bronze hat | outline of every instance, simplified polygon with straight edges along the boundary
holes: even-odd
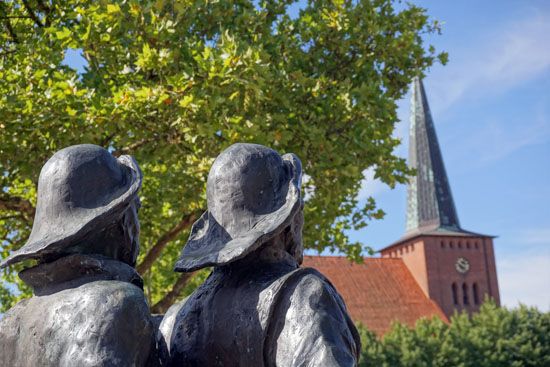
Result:
[[[25,245],[15,251],[0,264],[0,268],[31,258],[40,258],[46,255],[59,254],[76,242],[80,241],[94,229],[105,227],[121,216],[135,198],[142,182],[142,174],[135,160],[130,156],[123,155],[117,159],[104,148],[89,144],[69,146],[55,153],[44,165],[39,176],[36,213],[31,233]]]
[[[300,192],[302,168],[300,160],[293,154],[280,155],[275,151],[262,145],[238,143],[231,146],[219,155],[210,170],[207,182],[207,200],[208,210],[193,225],[190,236],[175,266],[176,271],[187,272],[210,266],[217,266],[230,263],[243,257],[260,247],[264,243],[289,225],[293,217],[300,209],[301,203]]]

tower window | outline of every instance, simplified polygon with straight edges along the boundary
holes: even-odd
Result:
[[[440,246],[443,250],[445,248],[445,244],[444,241],[442,241],[440,242]]]
[[[466,245],[467,249],[470,249],[470,242],[468,241],[467,240]]]
[[[462,244],[459,240],[458,242],[458,248],[461,249],[462,248]]]
[[[453,303],[456,307],[458,304],[458,294],[457,287],[456,283],[452,283],[452,293]]]
[[[453,241],[450,241],[449,247],[452,249],[454,246],[454,245]]]
[[[465,305],[469,305],[468,288],[467,284],[465,283],[464,282],[462,286],[463,298],[463,304]]]
[[[479,298],[478,287],[477,283],[474,283],[473,286],[473,297],[474,303],[475,305],[479,305]]]
[[[475,242],[475,249],[478,249],[479,247],[479,246],[478,242]]]

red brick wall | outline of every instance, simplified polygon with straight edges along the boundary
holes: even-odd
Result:
[[[415,279],[427,296],[438,304],[449,318],[455,310],[473,312],[478,310],[486,295],[492,297],[499,304],[499,295],[492,239],[483,237],[419,236],[382,252],[382,257],[401,257]],[[466,258],[471,268],[464,274],[457,271],[455,265],[459,257]],[[453,282],[457,286],[457,304],[454,303],[452,288]],[[465,284],[467,288],[467,305],[465,302],[463,288]],[[477,288],[477,303],[474,293],[474,283]]]
[[[485,251],[487,255],[487,272],[489,280],[489,290],[488,294],[496,301],[497,305],[500,305],[500,296],[498,284],[498,279],[496,269],[496,265],[492,238],[484,238]]]
[[[414,239],[404,243],[397,247],[393,248],[391,252],[387,253],[383,253],[382,257],[395,257],[402,258],[412,275],[427,297],[429,297],[429,289],[425,250],[423,239]]]

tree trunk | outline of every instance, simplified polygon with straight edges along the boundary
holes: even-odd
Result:
[[[177,237],[183,230],[189,228],[191,224],[195,221],[198,216],[198,212],[194,212],[184,216],[180,222],[179,222],[167,232],[159,238],[157,242],[151,248],[141,263],[137,265],[136,270],[142,275],[149,271],[153,264],[160,255],[162,251],[167,245],[171,241]]]
[[[151,313],[156,314],[164,314],[168,309],[176,300],[179,295],[190,279],[194,276],[195,272],[189,273],[182,273],[171,289],[161,300],[151,307]]]

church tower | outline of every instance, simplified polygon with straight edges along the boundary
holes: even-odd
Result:
[[[404,236],[396,242],[380,251],[383,258],[401,258],[428,298],[436,302],[449,318],[455,310],[460,311],[476,312],[486,296],[494,299],[498,305],[500,301],[493,247],[493,237],[468,231],[461,228],[444,165],[424,87],[421,79],[417,78],[413,82],[411,102],[409,153],[409,165],[416,170],[416,175],[411,178],[408,187],[406,229]]]

